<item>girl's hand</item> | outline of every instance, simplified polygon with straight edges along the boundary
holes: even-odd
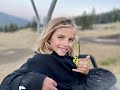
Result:
[[[54,80],[48,77],[46,77],[43,82],[42,90],[59,90],[56,88],[57,84]]]
[[[78,65],[76,69],[72,69],[72,71],[78,72],[86,75],[89,73],[90,65],[89,64],[90,58],[89,54],[85,59],[86,60],[79,60]]]

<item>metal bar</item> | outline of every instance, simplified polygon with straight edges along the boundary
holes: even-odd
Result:
[[[48,12],[47,15],[44,25],[45,26],[49,21],[53,12],[54,8],[56,4],[57,0],[52,0],[52,3],[51,4]]]
[[[33,0],[31,0],[32,5],[36,15],[37,19],[37,40],[39,40],[39,36],[41,31],[40,30],[40,22],[39,13],[38,15],[37,10]]]

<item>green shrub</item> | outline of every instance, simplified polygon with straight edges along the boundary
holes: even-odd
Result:
[[[108,58],[102,62],[101,61],[101,65],[107,66],[110,65],[118,65],[120,62],[120,57],[110,57],[112,58]]]

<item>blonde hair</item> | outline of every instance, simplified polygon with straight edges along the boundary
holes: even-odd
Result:
[[[55,32],[56,29],[61,28],[73,28],[77,30],[75,23],[70,19],[68,18],[62,17],[58,17],[60,18],[56,18],[48,22],[48,23],[45,27],[42,33],[41,33],[37,48],[37,52],[44,54],[51,54],[53,50],[52,49],[50,46],[49,41],[49,40],[54,32]],[[69,55],[74,56],[76,55],[77,57],[79,53],[79,47],[80,49],[79,44],[77,38],[75,38],[74,43],[72,48],[69,52]]]

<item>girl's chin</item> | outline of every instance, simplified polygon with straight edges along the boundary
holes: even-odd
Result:
[[[60,56],[65,56],[65,54],[57,54]]]
[[[65,53],[56,53],[60,56],[65,56],[67,54]]]

